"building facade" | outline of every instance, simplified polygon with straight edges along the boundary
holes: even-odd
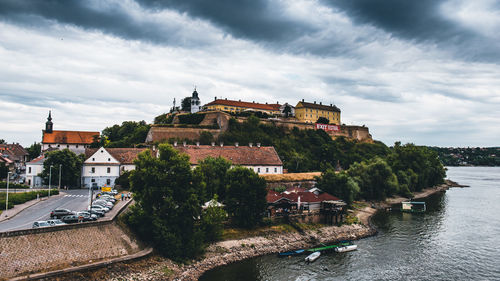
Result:
[[[187,154],[190,158],[190,163],[192,167],[197,166],[199,162],[208,157],[212,157],[214,158],[221,157],[230,161],[234,165],[239,165],[250,169],[259,174],[283,174],[283,164],[274,148],[275,147],[251,146],[237,146],[211,145],[186,145],[178,146],[174,143],[174,148],[178,150],[179,152]]]
[[[191,103],[191,113],[196,113],[200,111],[201,103],[200,105],[200,100],[198,94],[195,87],[193,94],[192,92]]]
[[[42,155],[38,157],[27,163],[26,164],[26,175],[25,177],[26,179],[25,183],[30,186],[30,188],[42,187],[43,183],[42,179],[39,175],[42,173],[43,169],[43,164],[45,160],[44,156]]]
[[[246,111],[257,111],[265,113],[271,115],[281,115],[280,107],[282,106],[278,103],[274,104],[266,104],[251,102],[244,102],[240,100],[238,101],[223,99],[219,99],[215,98],[215,100],[203,106],[203,110],[208,110],[223,111],[227,112],[236,113]]]
[[[42,131],[42,152],[53,150],[57,150],[68,149],[76,154],[80,154],[85,153],[85,149],[89,147],[93,142],[99,138],[100,134],[99,132],[81,131],[71,131],[53,130],[53,124],[51,115],[50,111],[47,120],[45,130]]]
[[[332,104],[328,105],[323,105],[320,101],[319,105],[315,100],[314,103],[305,102],[300,100],[295,107],[295,117],[300,121],[308,123],[316,123],[319,118],[323,117],[329,120],[329,124],[334,124],[338,125],[341,124],[340,114],[341,112],[339,108]]]
[[[135,169],[135,164],[133,163],[139,153],[149,149],[147,148],[106,148],[102,147],[98,149],[86,149],[85,153],[86,157],[82,167],[82,187],[87,188],[97,185],[98,187],[107,186],[115,186],[115,181],[123,172],[133,170]]]

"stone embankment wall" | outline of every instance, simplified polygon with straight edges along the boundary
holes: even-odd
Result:
[[[78,227],[68,227],[50,231],[28,231],[17,233],[21,235],[0,235],[0,280],[42,271],[49,271],[77,265],[92,263],[101,260],[135,253],[141,250],[137,242],[114,222],[92,224],[83,224]]]

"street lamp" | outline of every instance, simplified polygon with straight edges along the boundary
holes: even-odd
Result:
[[[10,176],[11,172],[8,172],[7,177],[7,184],[6,188],[7,188],[6,196],[6,200],[5,215],[7,218],[8,202],[9,188],[9,184]]]
[[[60,164],[59,167],[59,184],[58,189],[60,192],[61,182],[61,170],[62,164]]]
[[[49,174],[49,184],[48,197],[50,197],[51,181],[51,171],[53,167],[53,165],[50,165]]]

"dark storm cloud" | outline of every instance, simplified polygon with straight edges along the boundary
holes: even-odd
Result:
[[[124,7],[114,4],[108,4],[104,1],[100,2],[61,0],[42,1],[34,0],[2,0],[0,3],[0,19],[9,21],[26,26],[35,27],[41,24],[49,24],[50,22],[40,20],[40,18],[51,21],[55,21],[60,23],[73,25],[87,29],[100,31],[127,39],[138,40],[142,40],[158,44],[184,45],[195,44],[197,43],[187,40],[183,40],[184,35],[179,32],[179,26],[169,23],[159,23],[147,18],[143,19],[134,18]],[[98,3],[103,6],[98,7],[91,7],[92,3]]]
[[[268,41],[272,42],[283,41],[290,41],[294,38],[315,30],[312,26],[304,22],[292,18],[286,15],[282,8],[270,1],[262,0],[221,0],[217,1],[195,0],[190,1],[182,0],[138,0],[136,1],[145,7],[157,9],[167,8],[177,10],[195,17],[205,19],[224,29],[234,36],[240,38],[246,38],[259,41]]]
[[[451,20],[443,15],[440,9],[442,5],[449,1],[439,0],[423,0],[413,1],[391,0],[351,0],[347,1],[339,0],[323,0],[323,3],[342,10],[358,24],[369,24],[384,30],[396,37],[420,43],[425,43],[436,44],[440,47],[444,47],[460,57],[471,60],[496,60],[500,59],[500,55],[499,46],[497,38],[487,38]]]

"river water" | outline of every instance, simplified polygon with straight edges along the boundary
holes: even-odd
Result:
[[[306,264],[303,256],[288,258],[279,258],[275,255],[269,255],[246,260],[211,270],[200,277],[202,281],[243,280],[500,280],[500,167],[448,167],[447,177],[461,184],[470,185],[470,188],[452,188],[444,193],[434,195],[424,200],[427,204],[427,212],[423,214],[411,214],[396,212],[380,212],[372,218],[379,231],[378,235],[357,241],[358,251],[346,253],[330,253],[322,255],[317,261],[311,264]]]

